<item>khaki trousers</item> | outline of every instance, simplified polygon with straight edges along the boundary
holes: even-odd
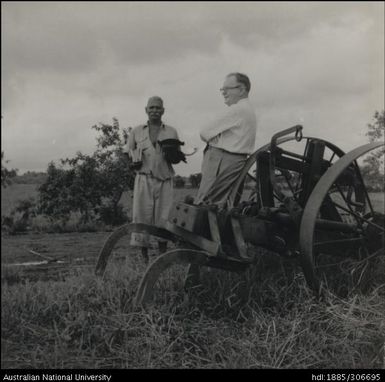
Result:
[[[217,204],[221,209],[225,207],[232,186],[237,179],[241,171],[245,164],[247,158],[247,154],[235,154],[213,147],[209,146],[204,155],[202,166],[202,177],[200,186],[195,201],[196,204]]]
[[[171,178],[163,181],[149,175],[137,174],[135,180],[133,198],[133,223],[142,223],[152,225],[158,225],[161,220],[167,220],[173,201],[173,181]],[[136,233],[132,233],[131,240],[131,245],[135,246],[146,247],[150,246],[149,238],[150,238],[149,234]]]

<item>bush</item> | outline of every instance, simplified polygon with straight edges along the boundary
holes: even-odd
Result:
[[[126,213],[121,205],[114,206],[114,205],[109,204],[107,205],[102,205],[102,206],[99,211],[99,216],[100,214],[99,220],[108,225],[113,225],[113,226],[125,224],[128,220],[128,217]]]
[[[28,228],[28,222],[25,218],[24,220],[19,214],[17,215],[2,216],[2,231],[11,235],[27,232]]]
[[[124,142],[127,137],[120,130],[118,122],[115,118],[112,125],[101,124],[91,127],[100,133],[96,150],[92,155],[84,155],[79,151],[74,158],[62,159],[60,167],[51,162],[48,167],[46,180],[39,188],[39,204],[40,212],[50,217],[57,218],[68,218],[72,212],[81,212],[83,223],[90,223],[101,210],[102,218],[114,224],[119,224],[125,220],[122,213],[119,209],[118,204],[123,192],[133,188],[135,174],[130,170],[129,161],[124,154]],[[107,199],[108,207],[103,205]],[[112,206],[112,212],[107,210]]]
[[[24,233],[28,231],[30,227],[32,218],[37,215],[37,209],[36,204],[34,198],[19,200],[15,207],[11,210],[10,214],[2,217],[2,231],[12,234]]]
[[[2,216],[1,224],[3,233],[13,235],[30,232],[47,233],[91,232],[111,230],[111,226],[121,225],[129,221],[127,214],[120,204],[115,208],[110,204],[103,205],[97,213],[92,213],[89,221],[83,221],[81,212],[71,212],[66,216],[54,216],[50,217],[38,213],[35,203],[33,199],[20,200],[15,208],[11,210],[10,214]]]

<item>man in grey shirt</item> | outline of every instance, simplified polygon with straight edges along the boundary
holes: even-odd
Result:
[[[171,139],[178,140],[178,134],[175,128],[163,123],[162,118],[165,110],[163,105],[163,101],[159,96],[154,96],[149,99],[145,110],[148,117],[147,123],[138,126],[133,129],[128,139],[126,150],[133,159],[134,162],[140,163],[140,167],[136,169],[136,173],[133,196],[133,223],[142,223],[152,225],[157,225],[162,221],[167,220],[169,212],[173,202],[173,178],[175,174],[172,164],[167,161],[162,150],[159,142],[164,140]],[[131,245],[141,247],[142,255],[147,264],[149,260],[148,251],[150,244],[148,234],[138,233],[133,232],[131,238]],[[159,240],[159,249],[161,253],[166,251],[167,246],[167,242]]]

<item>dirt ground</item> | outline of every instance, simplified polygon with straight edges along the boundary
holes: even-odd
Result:
[[[90,262],[95,261],[100,250],[104,242],[110,234],[110,232],[76,233],[45,234],[32,234],[5,236],[2,237],[1,246],[1,258],[2,264],[11,264],[29,262],[39,262],[49,258],[71,262],[79,261],[81,259],[85,262]]]
[[[95,266],[100,251],[105,241],[112,232],[95,232],[93,233],[75,233],[53,234],[31,234],[8,236],[3,235],[1,242],[1,251],[2,281],[5,277],[8,281],[35,280],[61,279],[70,273],[79,269],[86,268],[93,270]]]
[[[2,281],[6,278],[8,282],[18,282],[28,280],[35,280],[63,279],[67,275],[82,269],[88,269],[93,272],[95,268],[99,253],[111,232],[76,233],[44,234],[3,235],[1,242],[1,253]],[[143,262],[138,248],[130,246],[129,237],[125,236],[115,245],[110,261],[121,261],[129,258],[133,261]],[[156,241],[152,239],[149,255],[152,259],[159,254]],[[170,242],[169,249],[173,246]]]

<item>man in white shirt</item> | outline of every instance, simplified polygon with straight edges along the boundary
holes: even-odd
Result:
[[[226,207],[226,202],[232,185],[237,178],[246,161],[248,155],[254,151],[257,124],[255,112],[249,100],[250,80],[246,75],[239,73],[230,73],[226,77],[221,91],[224,97],[224,102],[229,107],[205,126],[200,132],[201,139],[207,143],[202,164],[202,178],[195,202],[197,204],[215,204],[222,208]]]

